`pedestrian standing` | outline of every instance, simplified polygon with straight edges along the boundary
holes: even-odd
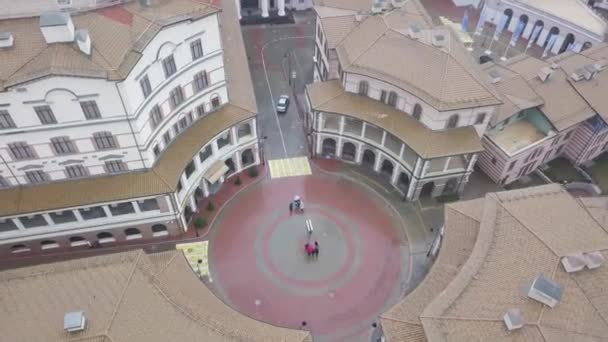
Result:
[[[312,245],[308,244],[306,244],[306,248],[308,256],[312,256],[314,252],[314,249]]]
[[[289,209],[291,215],[293,211],[293,202],[290,202],[289,205]]]
[[[319,253],[319,245],[317,241],[315,241],[314,246],[315,244],[314,250],[313,252],[315,257],[318,257]]]

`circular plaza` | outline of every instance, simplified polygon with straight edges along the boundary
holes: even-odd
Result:
[[[344,178],[324,173],[315,173],[309,176],[262,180],[243,190],[224,207],[211,228],[209,239],[210,276],[212,289],[227,305],[255,319],[279,326],[311,331],[316,341],[368,340],[377,316],[400,300],[408,277],[410,256],[403,220],[398,215],[389,202],[367,187]],[[290,211],[289,204],[295,195],[302,196],[304,211]],[[305,244],[319,245],[318,255],[307,255]],[[307,230],[307,220],[312,228],[312,233]]]

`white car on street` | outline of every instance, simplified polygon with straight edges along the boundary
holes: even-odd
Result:
[[[278,98],[280,99],[277,101],[276,109],[278,113],[286,113],[289,106],[289,104],[290,100],[288,95],[282,95]]]

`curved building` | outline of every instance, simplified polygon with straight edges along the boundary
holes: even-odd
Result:
[[[218,190],[227,177],[259,163],[255,99],[234,3],[228,2],[221,8],[211,3],[189,0],[151,0],[121,4],[83,12],[45,12],[35,16],[0,20],[0,32],[8,39],[0,40],[0,211],[0,254],[138,239],[159,238],[184,232],[201,198]]]
[[[314,83],[307,88],[309,112],[307,123],[315,155],[339,158],[346,161],[361,164],[385,176],[409,200],[417,199],[421,194],[435,196],[462,191],[468,180],[481,148],[480,137],[500,101],[487,77],[469,55],[450,27],[435,26],[419,1],[401,1],[387,2],[382,6],[372,6],[373,1],[342,1],[318,0],[315,7],[318,15],[315,54]]]

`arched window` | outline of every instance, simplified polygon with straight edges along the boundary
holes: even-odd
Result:
[[[388,100],[388,105],[395,107],[397,106],[397,102],[398,96],[396,92],[392,91],[389,93]]]
[[[248,123],[243,123],[245,124],[241,124],[238,129],[238,138],[246,137],[247,136],[252,134],[252,129],[250,124]]]
[[[142,238],[142,235],[139,229],[135,228],[128,228],[124,231],[126,238],[126,240],[129,240]]]
[[[459,116],[458,114],[455,114],[451,115],[447,123],[446,128],[454,128],[458,126]]]
[[[100,244],[111,243],[116,241],[116,240],[111,233],[107,232],[102,232],[97,234],[98,243]]]
[[[212,96],[211,101],[211,105],[213,109],[214,109],[218,108],[221,104],[221,100],[219,96],[219,95],[216,94]]]
[[[41,242],[41,249],[46,250],[44,249],[58,248],[59,246],[59,245],[56,241],[52,240],[45,240]]]
[[[359,91],[358,91],[360,95],[367,96],[368,94],[369,85],[367,81],[360,81],[359,84]]]
[[[485,122],[486,114],[487,113],[478,113],[475,121],[475,125],[482,124]]]
[[[416,103],[414,106],[412,115],[416,120],[420,120],[422,112],[422,108],[420,104]]]
[[[246,149],[241,155],[241,162],[243,166],[248,166],[254,163],[255,161],[255,157],[253,152],[252,149]]]
[[[153,233],[153,237],[157,237],[164,236],[168,235],[168,231],[166,226],[162,224],[156,224],[152,226],[151,229]]]
[[[23,244],[18,244],[11,246],[11,253],[18,253],[29,252],[31,249],[25,245]]]
[[[80,246],[89,245],[89,242],[84,238],[80,236],[73,236],[69,238],[70,246],[75,247]]]

